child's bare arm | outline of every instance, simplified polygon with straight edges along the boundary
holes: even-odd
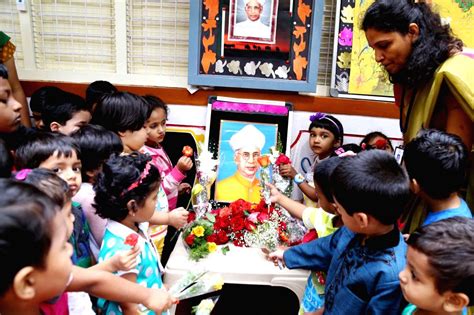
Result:
[[[171,225],[179,229],[187,223],[188,211],[181,207],[168,212],[161,212],[155,211],[152,217],[149,221],[151,225]]]
[[[315,189],[309,185],[306,181],[301,182],[303,183],[298,184],[298,186],[305,195],[312,200],[316,202],[318,201],[318,198]],[[280,172],[280,175],[294,179],[297,174],[297,172],[291,164],[281,164],[279,168]]]
[[[110,272],[115,272],[119,270],[126,270],[124,271],[130,270],[136,267],[137,263],[137,257],[140,253],[141,249],[137,244],[131,249],[126,251],[118,252],[113,256],[89,268],[93,269],[105,271]]]
[[[92,295],[121,303],[124,302],[140,304],[144,305],[149,309],[159,313],[171,307],[171,305],[178,301],[168,293],[166,289],[149,289],[105,271],[81,268],[77,266],[73,266],[73,279],[66,291],[84,291]]]
[[[287,210],[292,216],[301,220],[303,215],[303,212],[306,207],[306,206],[302,204],[287,197],[280,192],[278,190],[275,186],[271,184],[266,184],[271,188],[271,192],[270,201],[276,203],[277,203]]]

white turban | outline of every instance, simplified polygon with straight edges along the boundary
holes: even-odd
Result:
[[[265,2],[265,0],[254,0],[254,1],[258,2],[261,6],[264,6]],[[244,1],[245,5],[246,5],[251,1],[253,0],[245,0]]]
[[[229,143],[234,152],[244,147],[256,147],[261,151],[265,143],[265,138],[264,134],[253,125],[247,125],[237,132],[230,138]]]

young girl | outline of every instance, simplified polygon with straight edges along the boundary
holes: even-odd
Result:
[[[331,115],[317,112],[319,113],[310,116],[311,122],[308,129],[310,134],[309,137],[309,146],[314,154],[314,158],[312,164],[312,171],[305,174],[300,173],[290,164],[280,164],[280,175],[292,178],[299,189],[294,189],[293,199],[302,200],[305,195],[305,203],[314,206],[316,205],[310,201],[317,201],[318,199],[314,189],[313,178],[313,171],[316,165],[321,161],[329,157],[343,142],[344,129],[342,125],[338,119]]]
[[[159,264],[159,257],[153,244],[150,240],[147,233],[148,227],[148,222],[154,214],[157,200],[157,194],[160,187],[160,175],[157,169],[150,163],[151,159],[148,155],[134,153],[130,155],[112,155],[110,159],[104,163],[102,172],[98,174],[94,188],[96,192],[95,203],[97,214],[108,220],[99,257],[99,261],[106,259],[121,250],[129,248],[128,242],[130,238],[137,240],[141,250],[138,266],[130,271],[120,271],[116,273],[129,281],[136,282],[149,288],[161,288],[163,285],[161,277],[162,268]],[[128,311],[135,312],[139,310],[142,314],[155,314],[142,305],[126,303],[118,303],[100,299],[98,305],[106,313],[122,314]]]
[[[306,235],[302,242],[307,242],[315,238],[329,235],[336,231],[342,224],[342,222],[337,214],[330,186],[330,176],[342,159],[338,157],[333,157],[323,161],[317,165],[314,174],[315,190],[319,198],[319,208],[308,207],[287,197],[282,194],[273,186],[271,190],[271,201],[279,204],[290,212],[291,215],[303,221],[306,227],[316,233]],[[307,284],[304,295],[301,302],[299,314],[322,314],[322,309],[324,305],[324,285],[325,277],[324,273],[318,272],[311,272]]]
[[[168,110],[167,105],[160,99],[154,96],[149,95],[144,97],[148,103],[150,114],[145,124],[148,135],[146,145],[142,148],[141,152],[151,156],[153,165],[160,171],[162,182],[158,198],[157,210],[162,213],[171,211],[168,225],[156,225],[150,226],[150,236],[161,256],[165,243],[165,238],[168,226],[171,225],[177,229],[181,228],[187,221],[187,211],[182,208],[175,209],[177,204],[178,194],[191,189],[190,185],[181,181],[186,177],[186,172],[192,168],[193,164],[192,160],[186,156],[182,156],[178,161],[177,165],[174,168],[170,159],[160,144],[164,139],[166,131],[166,125]]]
[[[384,150],[392,154],[394,153],[394,149],[392,144],[389,138],[384,134],[378,131],[374,131],[369,133],[361,140],[360,145],[364,150],[375,149],[379,149]]]
[[[4,179],[0,181],[0,190],[4,193],[0,194],[0,248],[2,263],[0,270],[0,313],[4,315],[13,314],[40,314],[40,304],[61,295],[70,281],[73,267],[71,262],[72,246],[67,242],[68,234],[64,216],[60,213],[52,200],[34,187],[27,184]]]

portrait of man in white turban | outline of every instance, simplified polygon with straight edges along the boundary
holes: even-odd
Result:
[[[232,25],[233,21],[233,27],[230,38],[235,37],[241,40],[245,40],[245,38],[249,38],[254,39],[248,41],[263,42],[267,42],[269,43],[274,42],[275,35],[272,31],[272,23],[276,21],[276,18],[273,6],[273,0],[233,0],[236,6],[235,11],[236,13],[234,19],[230,19]]]
[[[225,179],[218,175],[214,200],[231,202],[241,198],[249,202],[258,203],[260,200],[260,182],[257,176],[260,167],[257,160],[263,153],[267,153],[264,148],[268,151],[269,147],[276,144],[277,129],[277,125],[239,123],[233,122],[230,122],[221,129],[227,130],[227,126],[231,126],[230,130],[240,126],[238,130],[233,132],[228,141],[231,150],[228,155],[223,158],[232,168],[233,172],[227,173]],[[223,162],[221,157],[221,166],[225,165]],[[232,155],[232,161],[229,160]]]

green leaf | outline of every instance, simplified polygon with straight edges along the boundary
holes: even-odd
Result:
[[[225,255],[226,255],[229,250],[230,252],[230,247],[228,245],[223,247],[222,246],[221,250],[224,256]]]

